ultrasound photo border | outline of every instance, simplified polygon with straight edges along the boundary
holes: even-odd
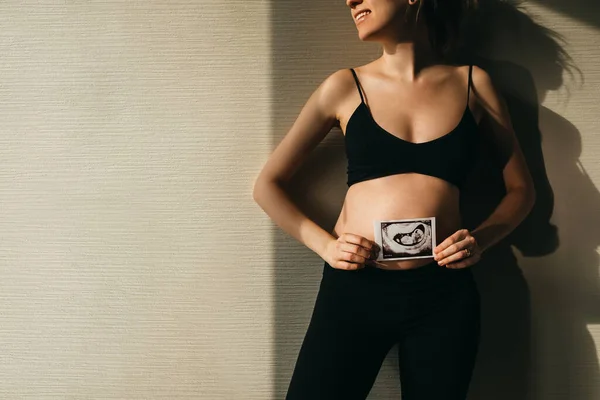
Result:
[[[376,260],[381,261],[410,260],[410,259],[433,258],[433,249],[437,246],[436,241],[436,217],[427,217],[425,218],[399,219],[395,220],[377,220],[373,221],[374,233],[375,241],[380,248],[381,249],[378,256]],[[383,245],[381,233],[382,228],[381,225],[385,223],[394,223],[399,222],[403,223],[410,222],[416,222],[419,221],[431,221],[432,237],[432,255],[420,256],[411,256],[401,257],[387,258],[383,258]]]

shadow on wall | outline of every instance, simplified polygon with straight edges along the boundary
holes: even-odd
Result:
[[[481,0],[481,6],[466,28],[465,45],[457,57],[462,62],[473,62],[487,70],[506,100],[516,133],[535,181],[538,199],[535,207],[526,220],[475,267],[474,271],[482,297],[482,342],[471,391],[470,399],[557,399],[590,400],[600,398],[598,383],[599,369],[595,345],[587,328],[587,324],[597,324],[600,317],[597,306],[599,260],[596,251],[600,241],[597,210],[600,205],[600,195],[578,161],[581,151],[581,136],[572,124],[545,107],[540,106],[548,92],[564,87],[563,73],[574,77],[578,70],[571,62],[557,34],[539,25],[524,12],[507,3],[489,0]],[[470,189],[463,192],[462,208],[466,226],[472,229],[488,215],[504,194],[501,172],[502,156],[497,154],[485,142],[479,167],[472,178]],[[544,257],[527,265],[536,267],[525,270],[526,281],[510,247],[515,246],[524,257]],[[530,297],[529,283],[535,289]],[[546,168],[552,184],[553,191],[546,175]]]
[[[531,0],[534,2],[549,7],[553,8],[560,12],[560,13],[574,17],[584,22],[593,26],[600,27],[600,5],[597,0],[571,0],[567,1],[563,0]]]
[[[299,2],[287,0],[271,2],[272,14],[273,100],[274,130],[275,134],[274,145],[278,143],[290,127],[310,95],[326,77],[335,71],[357,63],[364,63],[376,57],[379,50],[372,45],[362,43],[358,40],[349,10],[343,2],[326,2],[315,0]],[[295,176],[290,188],[295,202],[323,226],[332,228],[343,201],[346,189],[344,141],[342,132],[335,127],[319,146],[315,149]],[[276,247],[277,254],[282,253],[280,261],[287,263],[290,249],[287,236],[276,232],[276,244],[280,239],[285,242],[284,247]],[[285,272],[293,274],[301,273],[296,266],[313,264],[320,259],[313,257],[310,261],[294,260],[289,262],[293,269]],[[305,254],[301,258],[306,258],[305,248],[299,244],[297,248]],[[294,240],[292,247],[297,246]]]
[[[378,47],[359,42],[349,10],[342,1],[307,0],[302,2],[286,0],[272,0],[271,5],[272,27],[272,82],[274,145],[278,143],[291,126],[309,96],[327,76],[337,70],[351,65],[365,63],[377,56]],[[274,353],[275,359],[274,398],[282,399],[287,389],[299,349],[310,318],[323,268],[323,261],[316,255],[278,229],[273,232],[275,273],[274,277],[275,307],[274,312],[275,328]],[[295,202],[312,218],[325,229],[331,230],[339,212],[346,192],[345,159],[343,136],[339,129],[334,129],[312,153],[293,179],[289,189]]]
[[[597,350],[586,326],[600,320],[593,296],[598,294],[598,256],[595,250],[600,242],[598,214],[600,195],[577,161],[582,148],[580,134],[567,120],[540,105],[548,92],[563,87],[563,72],[578,71],[571,63],[556,34],[537,24],[518,8],[497,0],[480,0],[481,8],[470,20],[464,45],[454,59],[459,63],[473,62],[488,71],[507,102],[515,130],[535,180],[538,200],[533,212],[514,233],[488,253],[474,269],[482,300],[482,341],[469,399],[504,400],[546,399],[591,400],[599,398]],[[281,140],[310,94],[325,77],[338,69],[363,64],[378,56],[380,50],[376,46],[359,42],[348,10],[343,4],[313,0],[298,2],[280,0],[272,2],[273,84],[275,145]],[[283,398],[313,308],[323,263],[319,257],[277,229],[274,234],[275,252],[275,398]],[[342,133],[335,128],[296,174],[289,189],[295,202],[312,218],[328,231],[332,229],[346,193],[345,158]],[[473,228],[490,214],[505,193],[501,174],[503,158],[483,139],[478,167],[460,198],[466,228]],[[395,347],[388,356],[368,399],[392,399],[400,396]],[[517,263],[514,247],[525,257],[536,257],[539,268],[524,271]]]

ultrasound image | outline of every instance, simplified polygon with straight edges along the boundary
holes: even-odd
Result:
[[[435,244],[435,223],[433,218],[427,218],[425,219],[399,220],[397,221],[379,221],[380,235],[376,235],[376,240],[379,236],[381,240],[380,246],[382,250],[379,257],[383,260],[410,258],[415,258],[432,257]]]

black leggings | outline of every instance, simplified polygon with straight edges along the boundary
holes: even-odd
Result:
[[[466,398],[478,348],[480,324],[480,303],[479,294],[470,269],[448,269],[440,266],[434,261],[422,267],[409,270],[387,270],[371,267],[353,271],[335,269],[326,263],[311,320],[300,350],[285,400],[342,400],[365,399],[373,386],[383,361],[393,345],[398,343],[399,377],[403,400],[462,400]]]

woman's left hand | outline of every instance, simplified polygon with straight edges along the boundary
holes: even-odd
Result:
[[[440,266],[456,269],[468,267],[478,262],[481,257],[481,250],[478,245],[476,240],[467,229],[461,229],[446,239],[434,249],[434,258]]]

